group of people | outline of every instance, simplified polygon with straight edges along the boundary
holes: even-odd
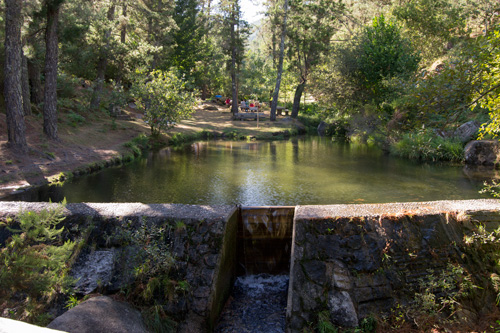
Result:
[[[246,110],[250,108],[254,108],[255,107],[260,108],[260,104],[258,101],[254,102],[252,101],[248,103],[247,101],[243,100],[242,100],[240,104],[240,108]],[[225,104],[228,106],[231,105],[232,101],[229,97],[225,100]]]

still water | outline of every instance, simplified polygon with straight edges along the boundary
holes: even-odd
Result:
[[[375,148],[362,145],[333,143],[327,139],[310,137],[285,141],[263,142],[237,142],[221,141],[199,142],[180,149],[169,148],[156,152],[123,167],[110,168],[99,173],[75,179],[61,186],[43,187],[16,197],[4,198],[4,200],[47,201],[61,201],[64,197],[69,202],[131,202],[201,204],[205,205],[224,204],[240,204],[246,206],[331,204],[350,203],[374,203],[482,198],[478,192],[482,184],[481,180],[467,178],[460,166],[426,164],[390,157]]]

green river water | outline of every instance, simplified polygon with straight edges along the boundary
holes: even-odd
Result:
[[[64,197],[69,202],[120,202],[175,203],[209,205],[220,204],[240,204],[246,206],[256,206],[364,203],[375,203],[467,199],[480,198],[485,196],[478,193],[482,185],[482,180],[468,178],[461,167],[444,164],[425,164],[387,156],[378,149],[363,145],[332,143],[329,139],[314,137],[285,141],[263,142],[238,142],[220,141],[198,142],[179,149],[167,148],[137,160],[123,167],[110,168],[96,174],[74,179],[61,186],[47,186],[15,196],[8,197],[3,200],[48,201],[61,201]]]

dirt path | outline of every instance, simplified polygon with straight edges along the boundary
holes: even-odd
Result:
[[[42,117],[34,115],[26,118],[27,133],[27,140],[30,148],[29,153],[24,155],[14,152],[6,147],[7,137],[5,114],[0,114],[0,197],[5,195],[21,187],[40,185],[49,182],[59,173],[71,171],[91,163],[110,159],[128,152],[124,144],[136,137],[141,133],[149,134],[149,128],[141,119],[141,114],[134,109],[129,107],[123,112],[130,116],[130,120],[118,120],[114,122],[108,117],[99,116],[95,114],[90,114],[84,123],[76,125],[67,120],[65,115],[60,115],[58,125],[59,141],[48,140],[43,134],[42,125]],[[229,109],[210,102],[205,102],[197,107],[191,119],[183,121],[166,135],[166,139],[174,133],[179,132],[189,134],[204,130],[221,132],[235,130],[246,136],[263,136],[289,128],[293,122],[290,118],[279,118],[277,122],[270,122],[268,115],[266,121],[259,121],[259,128],[256,121],[233,121]]]

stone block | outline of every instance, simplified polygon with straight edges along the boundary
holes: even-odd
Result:
[[[198,287],[198,288],[194,290],[193,295],[194,297],[201,298],[208,298],[210,294],[211,289],[207,286],[201,286],[203,287]]]
[[[310,279],[315,283],[322,285],[326,282],[326,265],[324,262],[320,261],[308,261],[303,263],[302,262],[302,267],[307,277]]]
[[[341,261],[335,261],[333,264],[332,285],[341,290],[348,290],[352,289],[352,284],[353,286],[352,280],[350,276],[349,270],[347,268]]]
[[[344,291],[336,291],[334,290],[329,292],[328,299],[328,304],[330,315],[332,322],[344,327],[357,327],[359,323],[358,320],[358,316],[351,297],[348,292]]]
[[[362,302],[366,302],[374,299],[375,298],[371,287],[362,287],[360,288],[356,288],[353,290],[353,294],[355,301],[359,303]]]
[[[114,250],[101,250],[99,251],[95,251],[82,255],[71,272],[71,276],[78,280],[75,284],[75,289],[79,292],[85,295],[89,294],[99,288],[103,288],[109,284],[113,276],[114,264]]]

